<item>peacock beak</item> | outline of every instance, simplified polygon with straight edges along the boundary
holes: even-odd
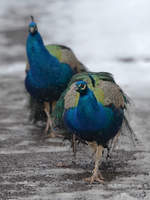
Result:
[[[29,29],[30,33],[34,33],[35,29],[34,27],[30,27]]]

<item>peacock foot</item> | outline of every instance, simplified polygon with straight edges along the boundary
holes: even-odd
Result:
[[[53,130],[49,133],[48,132],[47,138],[62,138],[64,137]]]
[[[100,172],[95,174],[94,174],[90,177],[84,179],[85,181],[90,183],[91,184],[95,182],[98,182],[104,184],[104,179]]]
[[[49,134],[47,131],[47,135],[46,138],[54,138],[58,137],[56,133],[53,131],[52,130]]]

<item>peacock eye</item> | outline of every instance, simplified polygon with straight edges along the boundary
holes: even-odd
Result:
[[[81,84],[80,88],[82,89],[80,90],[85,90],[86,88],[86,84]]]

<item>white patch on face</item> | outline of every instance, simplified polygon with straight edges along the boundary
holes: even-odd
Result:
[[[34,31],[34,27],[30,27],[30,32],[33,33]]]

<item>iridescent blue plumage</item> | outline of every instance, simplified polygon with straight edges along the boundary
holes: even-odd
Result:
[[[107,142],[117,134],[122,124],[123,118],[123,110],[121,109],[116,109],[114,105],[106,106],[102,105],[102,103],[97,101],[97,100],[91,89],[89,89],[85,81],[78,81],[76,84],[77,87],[80,94],[80,95],[77,107],[68,109],[65,113],[64,115],[64,119],[65,123],[70,130],[83,139],[87,141],[95,141],[98,143],[96,144],[101,144],[106,147]]]
[[[26,48],[28,60],[30,66],[30,70],[28,71],[25,83],[27,90],[31,95],[32,96],[40,100],[45,101],[51,101],[55,100],[59,97],[61,93],[66,87],[73,74],[73,71],[69,65],[62,63],[60,63],[58,59],[50,54],[44,45],[43,41],[38,31],[34,32],[36,33],[29,33],[27,40]],[[36,24],[32,22],[29,26],[29,28],[33,28]]]

